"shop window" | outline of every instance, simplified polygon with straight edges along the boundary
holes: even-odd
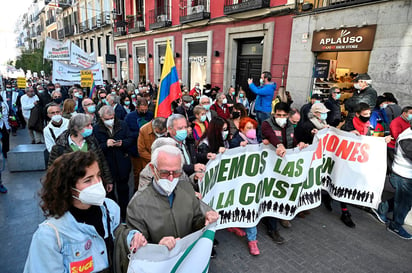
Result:
[[[189,49],[189,88],[193,88],[197,82],[202,86],[206,84],[207,70],[207,41],[202,41],[200,42],[190,42],[188,47]]]

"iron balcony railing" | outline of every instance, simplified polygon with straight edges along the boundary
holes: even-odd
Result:
[[[149,11],[149,29],[151,30],[166,27],[171,26],[172,22],[171,23],[170,9],[168,5],[161,5],[163,6],[158,6],[154,9]]]
[[[145,31],[144,18],[145,17],[141,14],[136,14],[138,15],[131,16],[127,16],[127,19],[128,33],[132,33],[143,32]]]
[[[180,8],[180,17],[179,15],[180,23],[182,24],[190,22],[197,21],[210,18],[210,14],[207,0],[201,0],[197,1],[197,5],[189,6],[188,3],[192,3],[192,1],[190,0],[180,0],[180,6],[184,8]]]
[[[377,0],[313,0],[302,5],[306,5],[306,7],[302,10],[305,11],[309,11],[313,9],[320,10],[332,9],[339,8],[347,6],[355,5],[379,1]]]
[[[225,0],[224,5],[224,13],[225,15],[243,12],[262,8],[266,8],[270,6],[270,0]]]

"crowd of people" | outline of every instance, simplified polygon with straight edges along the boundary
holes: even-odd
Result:
[[[333,127],[359,135],[384,137],[388,148],[387,165],[391,183],[395,189],[394,197],[381,203],[377,210],[372,210],[380,221],[387,223],[388,230],[405,239],[412,237],[402,226],[407,213],[411,209],[412,192],[409,185],[412,181],[412,106],[400,107],[392,92],[379,95],[372,87],[370,75],[362,74],[355,76],[353,95],[342,102],[339,87],[331,87],[326,98],[314,91],[309,102],[299,109],[293,108],[291,94],[271,81],[271,72],[262,72],[259,87],[248,79],[250,93],[230,87],[225,93],[207,83],[202,90],[198,84],[192,89],[182,86],[182,97],[171,104],[173,113],[167,118],[154,116],[158,87],[149,83],[107,82],[90,96],[80,86],[64,87],[50,82],[41,84],[29,82],[26,90],[18,90],[12,82],[6,82],[6,90],[1,93],[2,117],[0,123],[3,136],[3,156],[7,156],[10,128],[13,135],[19,127],[28,127],[32,144],[45,143],[49,154],[49,162],[41,193],[41,206],[47,219],[34,234],[24,272],[52,272],[87,264],[92,258],[95,271],[108,272],[117,266],[125,263],[120,254],[113,259],[112,254],[117,249],[134,251],[147,243],[164,244],[170,251],[179,239],[217,220],[219,214],[202,202],[198,184],[202,179],[208,162],[227,149],[259,143],[272,146],[278,156],[284,157],[288,149],[296,147],[303,149],[311,144],[318,131],[328,127]],[[269,217],[262,220],[267,228],[267,234],[279,245],[286,241],[279,233],[278,223],[285,228],[292,228],[292,222]],[[249,228],[228,228],[230,232],[247,237],[250,255],[260,255],[257,239],[257,226]],[[346,203],[340,202],[342,222],[349,227],[355,227]],[[329,194],[322,194],[322,202],[327,209],[332,210]],[[296,216],[304,218],[311,212],[305,210]],[[134,188],[129,189],[129,177],[133,177]],[[386,214],[392,210],[394,216],[390,221]],[[214,247],[211,256],[217,256]]]

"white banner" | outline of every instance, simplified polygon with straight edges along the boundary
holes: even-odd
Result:
[[[216,223],[214,223],[177,241],[175,247],[169,251],[166,246],[162,246],[157,244],[149,244],[144,247],[138,249],[136,253],[131,256],[127,273],[164,273],[168,272],[173,273],[177,272],[181,273],[185,272],[189,273],[196,272],[208,272],[210,258],[215,232]]]
[[[282,219],[293,219],[298,212],[319,206],[321,202],[321,189],[328,191],[333,198],[340,201],[375,208],[379,203],[385,180],[386,166],[386,144],[383,138],[359,136],[332,128],[322,130],[318,133],[319,141],[302,150],[296,149],[289,149],[283,158],[277,156],[273,145],[249,145],[225,151],[214,160],[208,163],[204,179],[199,185],[203,200],[219,213],[220,217],[217,229],[221,229],[229,227],[251,227],[256,225],[262,217],[270,216]]]
[[[57,61],[53,61],[53,73],[52,75],[54,84],[58,83],[64,86],[70,86],[76,84],[81,84],[81,78],[80,71],[85,69],[63,64]],[[91,70],[93,74],[93,78],[96,85],[103,85],[102,71],[100,63],[96,63],[96,64],[92,66],[87,68],[86,70]]]
[[[70,45],[71,43],[69,39],[65,42],[61,42],[48,37],[47,36],[45,43],[43,57],[44,59],[55,60],[70,60]]]
[[[88,68],[96,63],[96,56],[95,52],[89,54],[85,52],[79,47],[76,44],[72,43],[71,48],[70,63],[84,68]]]

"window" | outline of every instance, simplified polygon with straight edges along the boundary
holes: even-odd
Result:
[[[98,37],[97,40],[97,47],[98,55],[100,58],[101,54],[101,37]]]
[[[83,47],[84,47],[83,49],[86,53],[87,51],[87,41],[85,40],[83,40]]]
[[[90,53],[93,53],[94,51],[94,39],[90,39]]]

